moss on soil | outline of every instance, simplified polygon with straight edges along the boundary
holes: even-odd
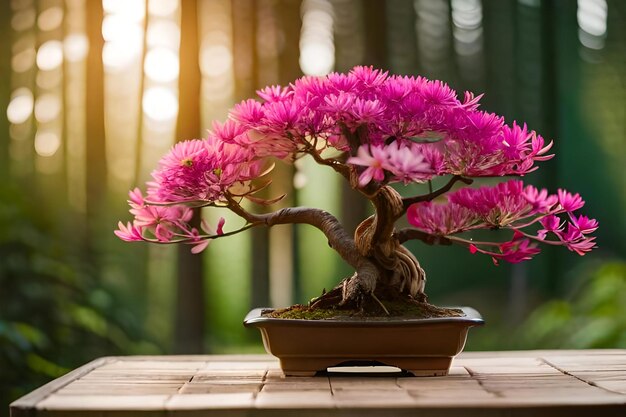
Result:
[[[438,307],[427,303],[420,303],[410,299],[387,301],[382,301],[389,312],[389,316],[381,310],[372,312],[334,308],[319,308],[313,309],[308,306],[302,305],[295,305],[287,308],[268,311],[263,313],[265,316],[273,318],[294,319],[319,320],[337,318],[356,318],[361,317],[374,319],[377,318],[411,318],[416,319],[425,318],[448,317],[459,317],[465,315],[460,309],[454,309]]]

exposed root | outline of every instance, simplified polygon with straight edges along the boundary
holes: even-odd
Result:
[[[385,314],[389,316],[390,314],[389,310],[388,310],[382,302],[378,299],[374,293],[370,293],[371,297],[378,303],[385,313]]]
[[[369,320],[396,318],[422,318],[445,317],[456,317],[463,316],[463,311],[456,309],[444,308],[435,306],[425,302],[420,302],[405,295],[393,301],[379,299],[380,304],[375,301],[373,297],[368,297],[369,300],[368,309],[347,308],[338,305],[328,308],[317,308],[312,305],[305,306],[301,305],[295,305],[288,308],[269,311],[265,314],[271,317],[299,319],[324,319],[346,317],[350,318],[357,317],[365,317]]]
[[[398,259],[398,267],[397,267],[392,280],[393,283],[399,281],[398,285],[401,292],[406,290],[412,298],[418,298],[425,297],[424,291],[426,280],[426,275],[415,256],[407,249],[399,244],[395,254]]]
[[[356,271],[352,276],[345,279],[331,291],[310,302],[310,308],[317,309],[323,308],[352,309],[363,312],[379,310],[386,314],[390,314],[384,303],[388,301],[394,302],[404,298],[426,303],[427,298],[424,292],[426,277],[424,271],[413,254],[402,246],[395,234],[394,223],[404,211],[402,198],[393,188],[386,186],[379,188],[371,199],[376,210],[376,214],[364,220],[355,230],[353,242],[357,256],[352,263]]]
[[[341,285],[334,288],[334,289],[321,295],[321,296],[311,300],[310,304],[310,308],[315,309],[325,309],[332,308],[339,305],[342,300],[342,293],[341,289],[342,283]]]

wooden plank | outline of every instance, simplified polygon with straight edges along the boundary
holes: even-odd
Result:
[[[416,378],[389,369],[355,368],[349,373],[330,372],[314,377],[301,378],[285,377],[280,370],[277,361],[266,355],[114,357],[101,359],[88,364],[24,397],[11,405],[12,416],[85,416],[94,417],[157,416],[248,416],[252,417],[287,416],[360,416],[413,415],[442,417],[447,416],[500,416],[504,413],[511,416],[593,415],[626,416],[626,370],[623,365],[626,355],[626,350],[607,351],[562,351],[484,352],[463,355],[455,360],[449,375],[444,377]]]
[[[117,360],[115,357],[103,357],[94,360],[50,382],[22,397],[10,404],[11,417],[31,417],[36,415],[35,408],[38,403],[49,396],[56,391],[67,385],[71,382],[89,373],[94,369]]]

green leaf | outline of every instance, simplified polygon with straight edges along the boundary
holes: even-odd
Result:
[[[445,138],[445,133],[441,132],[433,131],[426,131],[421,134],[417,136],[411,137],[409,139],[417,143],[435,143],[440,141]]]

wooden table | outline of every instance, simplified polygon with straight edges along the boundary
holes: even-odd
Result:
[[[46,385],[11,404],[11,416],[188,416],[436,416],[626,416],[626,350],[587,350],[583,351],[541,351],[464,353],[454,360],[450,375],[445,377],[411,377],[398,373],[341,373],[329,372],[315,377],[299,378],[284,378],[275,359],[267,355],[207,356],[167,356],[111,357],[98,359]]]

